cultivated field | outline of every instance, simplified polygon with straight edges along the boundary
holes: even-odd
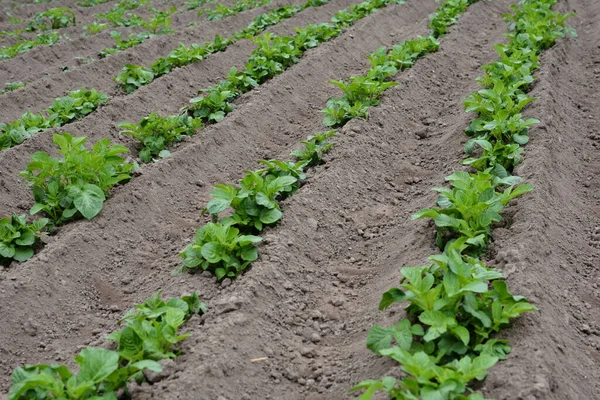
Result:
[[[0,392],[9,399],[200,399],[205,400],[296,399],[600,399],[600,2],[594,0],[227,0],[0,0],[0,221]]]

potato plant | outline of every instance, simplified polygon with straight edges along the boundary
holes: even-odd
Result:
[[[0,124],[0,150],[10,148],[22,143],[37,133],[50,128],[60,127],[77,119],[81,118],[97,109],[100,105],[108,101],[108,96],[95,90],[79,89],[68,94],[67,96],[55,99],[50,107],[40,114],[34,114],[28,111],[20,118],[12,122]]]
[[[305,167],[310,167],[319,165],[323,163],[323,156],[332,148],[335,143],[329,141],[330,138],[337,136],[335,131],[332,130],[327,132],[320,132],[310,136],[306,140],[301,142],[304,146],[304,147],[291,153],[291,155],[301,161]]]
[[[55,44],[60,40],[60,36],[56,31],[51,33],[40,33],[32,40],[24,39],[20,38],[15,44],[0,47],[0,60],[4,60],[13,58],[32,49],[33,48],[39,46],[49,46]]]
[[[76,18],[74,13],[70,8],[52,8],[40,13],[35,14],[32,20],[28,25],[26,29],[27,31],[32,32],[42,30],[51,30],[63,28],[76,25]]]
[[[207,223],[196,231],[194,241],[183,250],[180,255],[184,259],[182,268],[177,272],[196,271],[194,270],[209,271],[215,275],[218,281],[227,277],[234,278],[240,275],[250,264],[258,258],[258,252],[254,244],[260,242],[261,238],[257,236],[240,234],[240,230],[233,225],[233,221],[223,222]]]
[[[111,37],[115,40],[115,44],[113,47],[109,47],[105,48],[98,54],[99,58],[104,58],[123,50],[125,50],[138,45],[150,38],[154,36],[147,32],[141,32],[136,34],[132,33],[125,39],[122,38],[122,32],[112,31],[110,33]]]
[[[124,123],[119,124],[118,127],[124,129],[119,133],[130,135],[141,143],[142,147],[139,153],[140,160],[145,163],[166,157],[170,154],[166,148],[174,142],[179,142],[185,136],[190,136],[203,126],[201,120],[190,117],[187,115],[178,115],[162,117],[154,113],[141,120],[138,124]]]
[[[64,223],[74,218],[81,217],[91,219],[99,213],[110,190],[114,185],[129,180],[133,171],[134,165],[128,163],[119,155],[128,152],[127,147],[112,145],[109,139],[102,139],[95,144],[90,151],[85,145],[87,139],[83,137],[75,137],[64,133],[54,135],[54,142],[59,148],[58,153],[62,155],[60,159],[43,152],[37,152],[32,155],[32,160],[21,174],[33,189],[35,204],[30,211],[31,215],[42,212],[50,218],[55,225]]]
[[[154,79],[154,74],[150,71],[145,70],[141,67],[131,64],[126,64],[123,68],[121,72],[114,79],[125,92],[129,94],[136,90],[137,88],[150,82]]]
[[[109,25],[105,23],[99,23],[95,21],[93,23],[86,25],[82,26],[84,27],[82,28],[88,32],[86,35],[91,36],[91,35],[95,35],[107,29],[108,29]]]
[[[472,174],[462,171],[458,171],[446,177],[446,180],[450,182],[451,188],[442,187],[433,189],[440,194],[437,203],[440,208],[430,208],[421,210],[412,215],[411,219],[432,218],[437,228],[437,245],[443,250],[447,242],[457,236],[466,238],[466,243],[476,256],[486,250],[491,232],[492,224],[502,219],[500,213],[510,200],[532,190],[531,186],[526,184],[515,186],[523,180],[514,176],[500,178],[492,174],[491,169]]]
[[[144,371],[161,372],[162,366],[156,361],[175,357],[179,351],[174,351],[172,346],[190,336],[178,334],[179,329],[185,321],[195,314],[202,314],[207,310],[195,292],[188,296],[163,300],[158,293],[126,314],[122,321],[125,325],[123,329],[108,336],[110,340],[117,342],[117,351],[88,347],[82,350],[75,359],[75,363],[79,366],[77,374],[64,365],[52,364],[27,365],[14,369],[12,376],[12,384],[8,396],[9,400],[27,400],[68,399],[72,400],[97,399],[115,400],[119,397],[130,397],[126,385],[133,380],[140,382],[145,380]]]
[[[14,81],[16,82],[8,82],[5,84],[5,88],[2,92],[2,94],[9,92],[14,91],[21,88],[25,87],[25,85],[23,82],[19,81]]]
[[[272,0],[238,0],[230,7],[219,4],[213,9],[208,9],[200,10],[198,13],[199,16],[206,15],[207,20],[211,21],[218,20],[237,14],[241,12],[253,9],[261,6],[266,4],[270,4]]]
[[[6,264],[12,260],[22,262],[31,258],[34,254],[34,246],[38,240],[42,231],[48,223],[48,219],[42,218],[28,223],[26,215],[14,215],[0,219],[0,264]]]

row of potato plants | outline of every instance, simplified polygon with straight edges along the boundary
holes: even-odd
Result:
[[[34,135],[44,130],[59,127],[84,117],[95,110],[101,105],[108,101],[108,96],[93,89],[88,90],[84,88],[70,92],[67,96],[54,99],[52,105],[42,112],[37,114],[27,111],[17,120],[7,123],[0,123],[0,150],[4,150],[15,146],[22,143]]]
[[[7,265],[11,260],[23,261],[31,257],[44,227],[52,228],[78,218],[92,219],[100,212],[111,189],[114,185],[128,181],[132,176],[137,164],[128,162],[122,155],[128,151],[126,147],[112,145],[109,139],[100,140],[90,150],[86,146],[86,137],[74,137],[66,133],[53,135],[53,141],[59,148],[60,157],[51,157],[47,152],[38,152],[32,155],[32,160],[21,174],[33,189],[35,203],[29,214],[41,213],[46,217],[30,224],[19,224],[26,216],[17,216],[7,217],[0,229],[2,244],[0,248],[0,262]],[[192,133],[202,125],[202,120],[185,115],[177,115],[164,118],[152,114],[139,124],[122,124],[121,127],[130,128],[131,134],[143,131],[157,143],[164,139],[170,144],[169,138]],[[362,18],[377,8],[366,2],[351,9],[354,20]],[[21,239],[21,235],[28,235],[31,230],[35,239],[33,243]],[[146,160],[143,148],[139,158]],[[377,3],[380,8],[388,3]]]
[[[103,58],[115,53],[138,45],[142,43],[146,40],[157,35],[174,33],[170,27],[171,21],[170,15],[174,14],[177,10],[174,6],[165,11],[151,10],[154,14],[153,18],[145,21],[138,17],[129,15],[129,17],[117,21],[117,26],[142,26],[147,31],[138,33],[132,33],[124,40],[121,33],[116,31],[111,31],[111,36],[115,39],[116,43],[113,47],[106,48],[99,53],[99,57]],[[221,19],[271,3],[272,0],[239,0],[230,7],[218,3],[215,9],[203,9],[198,12],[199,16],[206,14],[209,21]],[[123,72],[114,80],[124,77],[126,82],[130,76],[133,83],[138,80],[147,81],[148,73],[138,72],[139,68],[132,64],[128,64],[123,68]],[[96,34],[108,28],[108,24],[95,22],[83,28],[89,30],[90,34]],[[203,0],[185,3],[190,11],[202,5],[215,0],[208,1]],[[197,23],[193,22],[189,25],[194,25]],[[126,93],[132,93],[128,89]],[[180,13],[185,12],[181,9]]]
[[[141,382],[144,370],[159,371],[161,366],[155,362],[178,354],[170,348],[186,335],[177,335],[177,329],[190,314],[205,312],[206,308],[197,295],[166,301],[159,300],[158,294],[123,317],[127,327],[107,337],[117,342],[117,351],[92,348],[84,349],[75,360],[80,366],[79,372],[75,374],[62,365],[39,365],[19,367],[13,373],[10,400],[56,398],[81,399],[99,397],[113,399],[127,394],[127,383],[134,379]],[[181,271],[199,269],[212,271],[219,280],[226,276],[236,277],[258,256],[255,244],[262,239],[253,233],[259,233],[266,226],[276,223],[282,216],[278,201],[297,192],[307,168],[323,163],[323,155],[334,145],[329,141],[337,133],[330,131],[317,133],[304,141],[301,149],[292,153],[296,161],[261,160],[263,168],[255,171],[247,171],[238,188],[231,185],[217,185],[205,210],[212,215],[213,221],[200,228],[196,233],[196,241],[184,249],[181,255],[185,260]],[[395,56],[395,67],[399,70],[410,67],[418,57],[427,54],[425,50],[414,54],[415,44],[411,41],[395,47],[396,52],[405,56]],[[433,16],[432,24],[444,17],[447,6],[445,2]],[[233,214],[219,221],[219,214],[229,208],[233,209]],[[445,22],[451,25],[464,10]],[[58,134],[55,139],[59,144],[63,141]],[[375,63],[373,69],[381,67]],[[81,143],[86,139],[78,138]]]
[[[217,35],[213,41],[200,44],[194,43],[188,46],[181,44],[170,52],[166,57],[161,57],[152,63],[149,68],[132,64],[127,64],[114,79],[120,87],[128,93],[132,93],[140,87],[149,84],[155,79],[168,73],[177,68],[201,61],[213,54],[224,50],[241,39],[250,39],[262,32],[268,27],[275,25],[284,20],[289,18],[310,7],[317,7],[325,4],[330,0],[307,0],[304,4],[297,6],[284,6],[256,16],[246,28],[234,33],[228,39]]]
[[[83,27],[87,35],[93,35],[108,29],[110,24],[114,27],[133,27],[140,26],[146,31],[136,34],[131,33],[128,39],[122,39],[122,33],[115,31],[110,34],[116,41],[115,46],[105,49],[99,54],[101,58],[140,44],[147,39],[155,35],[172,33],[170,16],[178,9],[171,7],[166,10],[149,9],[153,16],[145,20],[140,16],[127,12],[150,4],[150,0],[122,0],[105,13],[96,14],[96,20]],[[70,8],[56,7],[35,14],[25,29],[21,29],[9,32],[5,31],[0,32],[1,35],[18,36],[26,32],[30,32],[54,30],[76,25],[76,18],[74,13]],[[0,60],[12,58],[40,45],[52,45],[58,42],[61,38],[57,32],[38,34],[34,40],[22,38],[12,45],[0,47]]]
[[[467,142],[466,151],[472,153],[476,144],[482,149],[480,157],[465,159],[464,164],[473,167],[477,172],[458,171],[446,177],[451,187],[434,188],[439,194],[436,207],[418,211],[410,219],[432,218],[437,231],[436,242],[442,252],[429,257],[426,265],[402,268],[400,285],[384,293],[379,306],[382,311],[397,303],[407,303],[407,316],[391,327],[374,326],[368,333],[367,347],[375,353],[396,360],[407,375],[401,380],[391,377],[361,382],[354,390],[366,390],[359,399],[368,400],[378,391],[386,392],[391,399],[484,399],[472,387],[472,381],[484,379],[492,366],[506,358],[511,349],[507,341],[493,337],[500,331],[508,327],[511,320],[523,313],[537,309],[523,297],[511,294],[502,273],[485,265],[484,260],[493,224],[502,220],[501,212],[510,200],[532,190],[531,185],[521,184],[522,179],[509,174],[519,161],[523,146],[527,141],[528,127],[540,121],[523,118],[521,110],[534,99],[527,94],[539,64],[537,55],[555,44],[557,39],[575,31],[563,24],[570,14],[563,15],[550,9],[558,0],[525,0],[511,7],[515,12],[505,16],[509,26],[508,43],[494,46],[501,58],[483,67],[485,74],[477,79],[483,88],[465,99],[465,110],[477,114],[465,131],[472,138]]]
[[[21,38],[15,44],[0,47],[0,60],[4,60],[13,58],[30,50],[38,46],[49,46],[57,43],[60,39],[58,32],[54,32],[50,33],[43,33],[37,34],[35,38],[31,40],[29,39]]]
[[[25,365],[14,370],[11,377],[11,387],[8,394],[9,400],[39,400],[54,399],[77,400],[92,399],[113,400],[129,398],[128,384],[132,381],[143,382],[148,372],[162,372],[162,366],[158,361],[177,357],[181,352],[175,345],[192,335],[179,332],[183,325],[191,316],[205,313],[208,309],[196,292],[179,298],[161,299],[159,292],[125,314],[119,323],[123,328],[108,335],[107,339],[113,342],[112,349],[93,347],[87,347],[80,351],[74,360],[78,367],[78,372],[74,372],[65,365],[57,364],[47,364]]]

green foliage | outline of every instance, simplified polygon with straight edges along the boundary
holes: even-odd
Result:
[[[26,52],[37,46],[49,46],[54,44],[59,41],[60,38],[57,32],[38,34],[34,40],[20,39],[12,45],[0,47],[0,60],[10,59],[18,55]]]
[[[254,244],[260,242],[261,238],[251,235],[242,235],[237,227],[232,226],[232,220],[222,223],[209,223],[199,228],[196,233],[194,242],[187,246],[180,255],[184,259],[184,263],[179,272],[194,270],[210,271],[220,280],[226,277],[234,278],[243,272],[248,265],[258,257],[257,250]]]
[[[55,364],[26,365],[13,370],[9,400],[34,400],[57,399],[82,400],[95,398],[96,399],[117,400],[116,391],[124,389],[131,376],[146,369],[161,372],[161,365],[151,360],[119,366],[119,353],[104,349],[88,347],[80,352],[75,361],[79,366],[79,374],[72,373],[66,366]]]
[[[466,142],[465,149],[466,154],[472,154],[481,148],[481,156],[464,159],[464,163],[480,170],[491,168],[498,175],[507,175],[520,161],[523,150],[521,146],[527,144],[529,127],[540,121],[533,118],[524,119],[521,112],[525,106],[536,99],[525,94],[534,80],[533,71],[539,67],[538,54],[553,45],[557,39],[570,34],[575,35],[575,31],[565,25],[565,21],[571,14],[561,14],[550,10],[556,0],[537,0],[521,3],[513,8],[515,12],[505,17],[510,26],[509,43],[495,46],[500,59],[481,68],[486,72],[478,80],[484,88],[470,95],[465,101],[465,110],[476,113],[477,117],[471,121],[465,132],[474,138]]]
[[[84,88],[72,92],[64,97],[55,99],[51,107],[46,110],[48,118],[51,122],[52,126],[62,126],[75,120],[83,117],[96,110],[99,105],[108,101],[108,96],[93,89],[88,90]]]
[[[478,1],[479,0],[445,0],[443,4],[437,9],[435,13],[430,16],[430,27],[433,37],[438,38],[446,34],[448,30],[449,26],[453,25],[457,20],[466,10],[468,6]]]
[[[248,26],[240,31],[235,33],[232,35],[235,39],[250,38],[264,31],[268,27],[276,24],[283,20],[291,17],[299,12],[303,7],[291,6],[283,6],[269,12],[258,15],[253,20]]]
[[[238,93],[229,90],[229,84],[225,83],[212,88],[201,90],[207,95],[191,99],[192,106],[187,108],[193,116],[199,118],[206,123],[212,123],[221,121],[225,116],[225,115],[233,110],[231,103],[237,94]]]
[[[20,19],[14,16],[10,13],[7,12],[6,14],[8,18],[10,23],[13,24],[20,24],[23,22],[22,19]]]
[[[139,124],[125,123],[119,124],[119,128],[123,129],[120,133],[130,135],[142,144],[142,148],[139,153],[139,157],[142,162],[149,162],[154,159],[163,158],[170,154],[165,148],[175,142],[179,142],[185,135],[190,136],[203,126],[201,120],[190,117],[187,115],[176,115],[165,117],[161,117],[154,113],[141,120]]]
[[[169,16],[176,11],[176,7],[172,7],[167,10],[161,11],[154,9],[150,10],[154,13],[153,17],[148,20],[144,22],[140,25],[150,33],[154,35],[160,35],[172,33],[174,31],[170,27],[172,20]]]
[[[98,141],[90,151],[85,147],[86,137],[75,137],[64,133],[54,135],[54,143],[58,145],[61,158],[55,158],[44,152],[37,152],[32,155],[32,160],[20,175],[32,186],[35,203],[29,213],[34,214],[42,211],[51,218],[54,224],[60,224],[80,216],[90,220],[101,211],[104,200],[113,186],[129,179],[133,171],[134,165],[127,163],[119,154],[125,153],[129,150],[123,146],[111,145],[109,138]]]
[[[156,361],[169,358],[175,358],[180,351],[173,351],[173,346],[190,336],[189,334],[179,335],[177,333],[182,324],[192,315],[205,312],[207,308],[205,304],[200,301],[197,293],[181,298],[173,298],[165,301],[160,298],[160,292],[152,297],[142,304],[138,304],[135,309],[128,312],[121,321],[125,326],[122,330],[109,335],[108,339],[117,342],[117,348],[120,358],[130,363],[142,362],[146,360]]]
[[[325,126],[337,127],[342,126],[350,120],[356,118],[368,118],[368,108],[379,103],[379,98],[385,90],[398,84],[386,80],[403,69],[411,67],[416,60],[426,54],[435,51],[439,48],[439,43],[431,37],[425,38],[419,37],[415,40],[410,40],[395,46],[388,52],[384,46],[379,49],[369,57],[371,67],[364,76],[351,77],[347,83],[340,81],[329,81],[342,90],[343,96],[339,98],[330,98],[322,111],[325,115],[323,122]]]
[[[143,6],[149,5],[151,1],[145,0],[121,0],[118,4],[105,13],[95,15],[99,19],[104,19],[110,23],[114,27],[130,27],[141,26],[144,21],[140,16],[127,12]]]
[[[175,357],[179,350],[173,350],[173,346],[190,335],[179,335],[178,330],[185,321],[194,314],[200,314],[206,312],[206,305],[200,301],[196,292],[188,296],[163,300],[158,293],[126,314],[121,322],[125,322],[125,326],[121,331],[111,334],[108,338],[117,342],[117,351],[89,347],[81,351],[74,361],[79,365],[79,371],[76,375],[65,366],[56,364],[26,365],[13,370],[9,400],[33,400],[64,399],[74,400],[95,399],[115,400],[119,397],[128,398],[127,384],[132,380],[143,381],[145,370],[159,372],[163,369],[157,360]]]
[[[98,53],[100,58],[104,58],[110,55],[118,52],[138,45],[150,38],[154,36],[147,32],[141,32],[137,34],[131,33],[127,39],[122,39],[122,32],[113,31],[109,34],[115,39],[115,45],[110,48],[105,48],[102,52]]]
[[[83,29],[89,32],[85,35],[95,35],[107,29],[109,25],[105,23],[99,23],[95,21],[93,23],[86,25],[83,26]]]
[[[225,6],[221,4],[217,4],[214,9],[205,9],[198,11],[198,16],[206,14],[208,21],[219,20],[238,13],[256,8],[266,4],[270,4],[272,0],[238,0],[230,7]]]
[[[39,132],[48,128],[59,127],[76,119],[79,119],[95,110],[97,107],[109,99],[106,95],[95,90],[80,89],[70,93],[64,97],[55,99],[51,107],[47,109],[42,114],[34,114],[28,111],[19,119],[9,123],[4,123],[0,124],[0,149],[6,149],[22,143],[27,139]]]
[[[305,167],[315,166],[323,163],[323,155],[328,152],[334,144],[328,140],[338,134],[332,130],[327,132],[320,132],[308,137],[306,141],[301,142],[305,147],[301,149],[293,152],[290,154],[302,162]]]
[[[127,93],[131,93],[141,86],[151,82],[154,78],[154,74],[143,67],[131,64],[126,64],[121,71],[114,80],[118,83],[121,88]]]
[[[43,218],[28,224],[26,215],[13,215],[9,217],[0,218],[0,263],[6,264],[7,261],[14,260],[21,262],[30,259],[34,253],[34,246],[39,238],[41,232],[48,223],[48,219]]]
[[[362,398],[369,399],[376,390],[383,390],[396,399],[436,398],[453,399],[481,397],[460,397],[469,391],[467,384],[473,379],[482,380],[487,374],[487,370],[504,358],[510,350],[505,340],[489,339],[491,335],[510,325],[510,320],[525,312],[536,310],[525,298],[510,293],[501,273],[486,266],[480,260],[461,254],[468,246],[464,236],[447,246],[443,253],[429,257],[431,264],[417,267],[405,267],[401,269],[402,279],[400,286],[383,294],[379,309],[385,309],[398,302],[408,302],[407,311],[410,319],[403,319],[397,324],[388,328],[374,326],[369,332],[367,347],[377,354],[389,357],[399,362],[409,376],[399,382],[390,377],[377,381],[365,381],[353,389],[367,389]]]
[[[20,81],[15,81],[17,82],[8,82],[5,84],[5,88],[2,92],[2,94],[19,89],[25,87],[25,85],[24,83]]]
[[[246,171],[246,176],[240,182],[240,187],[218,184],[211,193],[212,199],[208,202],[206,210],[215,217],[222,212],[229,208],[233,208],[233,213],[223,221],[233,223],[248,233],[256,233],[262,231],[264,226],[273,225],[281,219],[282,215],[278,202],[280,198],[292,193],[297,189],[299,179],[292,174],[279,176],[264,170]]]
[[[51,30],[63,28],[76,25],[76,18],[74,12],[68,8],[52,8],[42,12],[36,13],[26,28],[27,31],[32,32],[40,30]]]
[[[203,5],[214,2],[216,0],[187,0],[183,5],[187,7],[187,10],[193,10]]]
[[[84,7],[91,7],[109,2],[111,0],[82,0],[75,3],[79,6]]]
[[[534,189],[529,185],[514,186],[521,182],[520,178],[512,176],[500,178],[492,174],[489,169],[475,174],[459,171],[447,176],[446,180],[450,182],[452,189],[443,187],[433,189],[440,194],[437,203],[440,208],[424,209],[414,214],[410,219],[432,218],[437,228],[437,244],[442,250],[448,240],[457,235],[466,238],[466,244],[472,247],[477,255],[485,250],[488,242],[492,224],[501,220],[500,213],[510,200]],[[497,189],[504,186],[508,186],[503,192]]]
[[[383,391],[392,399],[461,399],[482,400],[483,396],[473,391],[471,381],[484,379],[488,370],[511,351],[508,342],[490,337],[510,325],[510,320],[536,308],[521,296],[511,295],[501,273],[487,266],[477,258],[486,249],[491,233],[492,224],[501,220],[501,210],[512,199],[533,189],[528,185],[518,185],[522,179],[509,175],[509,170],[517,164],[523,150],[519,146],[527,143],[529,126],[538,122],[534,119],[522,119],[521,110],[534,99],[525,93],[534,79],[533,72],[537,67],[539,53],[554,44],[557,39],[573,32],[563,24],[567,16],[549,10],[556,0],[526,0],[513,7],[515,14],[505,16],[510,25],[509,43],[495,46],[500,59],[483,67],[485,74],[477,80],[484,88],[465,100],[466,110],[478,114],[465,131],[473,137],[464,147],[469,154],[480,148],[484,154],[479,158],[468,158],[464,163],[478,169],[478,173],[457,172],[447,177],[452,188],[436,188],[439,208],[425,209],[413,214],[412,219],[432,218],[437,228],[437,242],[443,253],[429,257],[430,265],[401,268],[402,279],[399,286],[384,293],[379,309],[385,309],[399,302],[407,303],[407,318],[388,328],[374,326],[369,332],[367,347],[379,355],[389,357],[399,362],[407,377],[399,381],[391,377],[361,382],[352,390],[364,390],[360,400],[370,400],[376,392]],[[446,33],[447,29],[473,0],[446,0],[431,20],[432,36],[437,37]],[[384,59],[382,55],[371,60]]]

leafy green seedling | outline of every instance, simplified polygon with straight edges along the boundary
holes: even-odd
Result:
[[[48,219],[43,218],[36,220],[28,224],[26,215],[14,215],[0,219],[0,263],[6,262],[12,260],[22,262],[31,258],[34,254],[34,245],[38,240],[43,229],[49,223]]]
[[[190,117],[186,114],[182,115],[175,115],[167,117],[161,117],[154,113],[141,120],[139,124],[125,123],[118,124],[118,128],[124,129],[120,133],[129,135],[138,140],[142,145],[139,155],[142,162],[150,162],[155,159],[163,158],[169,155],[166,149],[172,143],[181,141],[184,136],[190,136],[203,126],[200,119]]]
[[[478,254],[486,249],[493,223],[501,220],[500,213],[510,200],[532,190],[532,186],[524,184],[516,186],[522,179],[512,176],[502,178],[492,175],[490,169],[475,174],[459,171],[447,176],[446,180],[450,182],[452,188],[435,188],[434,190],[439,193],[438,204],[440,208],[423,209],[413,215],[410,219],[432,218],[437,228],[437,244],[442,250],[448,240],[458,235],[467,238],[466,243],[472,247],[474,252]],[[508,186],[503,192],[497,191],[501,186]]]
[[[194,242],[186,247],[180,255],[184,259],[184,263],[179,272],[194,270],[211,271],[219,281],[226,277],[235,278],[245,270],[249,264],[258,258],[258,254],[255,244],[261,241],[260,237],[249,235],[242,235],[237,227],[232,226],[233,222],[229,221],[222,223],[209,223],[201,227],[196,233]]]
[[[75,137],[65,133],[54,135],[54,143],[59,146],[59,152],[62,158],[54,158],[44,152],[37,152],[32,155],[32,160],[20,175],[32,186],[34,197],[36,202],[30,211],[31,215],[43,211],[57,225],[79,216],[90,219],[96,216],[101,210],[109,190],[116,184],[130,179],[134,166],[126,162],[119,154],[125,153],[129,150],[123,146],[111,145],[109,138],[98,141],[90,151],[85,147],[86,137]]]
[[[27,31],[32,32],[40,30],[53,30],[76,25],[76,18],[74,12],[68,8],[51,8],[51,9],[35,14],[32,21],[27,25]]]
[[[153,72],[146,69],[144,67],[131,64],[126,64],[118,75],[114,79],[122,89],[123,89],[128,93],[132,93],[140,87],[149,83],[155,78]]]

